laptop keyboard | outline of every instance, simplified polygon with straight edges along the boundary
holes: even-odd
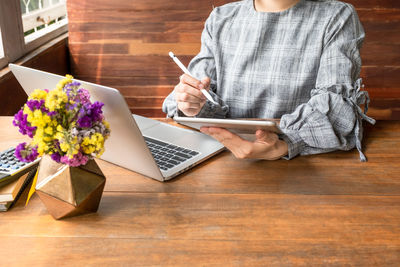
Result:
[[[182,147],[167,143],[147,137],[144,137],[148,147],[150,150],[156,162],[161,170],[165,171],[174,167],[195,156],[199,154],[199,152]]]

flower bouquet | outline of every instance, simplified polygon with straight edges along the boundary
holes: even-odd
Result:
[[[29,136],[33,140],[28,144],[24,142],[18,145],[14,155],[21,161],[30,162],[41,156],[42,158],[34,185],[40,197],[55,218],[59,218],[77,214],[77,210],[88,210],[93,211],[93,201],[88,201],[91,195],[100,201],[105,182],[104,176],[93,159],[101,156],[104,151],[104,143],[110,134],[110,128],[102,112],[103,103],[97,101],[92,103],[90,99],[90,93],[74,80],[70,74],[59,82],[54,90],[40,89],[33,90],[26,103],[14,117],[13,124],[18,127],[21,133]]]

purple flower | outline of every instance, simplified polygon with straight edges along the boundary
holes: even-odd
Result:
[[[75,99],[76,94],[76,90],[80,85],[80,83],[75,81],[70,83],[69,83],[65,85],[63,89],[66,93],[69,99]]]
[[[18,145],[15,150],[15,155],[20,161],[25,162],[31,162],[35,160],[38,156],[39,155],[37,149],[37,147],[33,147],[27,146],[25,142]]]
[[[103,119],[102,111],[103,103],[96,101],[96,102],[92,104],[88,103],[84,104],[79,111],[79,114],[77,122],[78,126],[82,128],[90,128],[96,122],[101,122]]]
[[[91,112],[91,114],[93,121],[102,121],[103,118],[102,113],[102,107],[105,105],[102,103],[97,101],[93,103],[90,108]]]
[[[76,81],[74,81],[72,82],[67,84],[67,86],[71,87],[75,86],[78,87],[82,84]]]
[[[74,155],[72,159],[71,159],[67,156],[62,156],[60,161],[63,163],[73,167],[78,167],[76,166],[84,165],[88,162],[89,158],[81,153],[82,152],[78,152],[78,153]]]
[[[68,103],[67,109],[71,111],[75,109],[76,108],[78,104],[76,103],[72,104],[73,105],[69,104]]]
[[[45,108],[44,106],[45,100],[41,99],[42,100],[36,100],[32,99],[32,100],[27,101],[27,103],[26,103],[30,110],[33,111],[39,109],[44,110]]]
[[[59,153],[55,152],[56,153],[51,154],[51,158],[58,163],[60,163],[61,159],[61,155]]]
[[[19,127],[19,132],[23,134],[23,135],[27,135],[31,138],[33,138],[34,132],[36,131],[36,127],[31,127],[29,122],[27,120],[28,115],[23,113],[23,111],[21,108],[14,116],[13,125]]]
[[[82,116],[84,117],[80,117],[77,122],[78,126],[82,128],[90,128],[92,125],[92,121],[90,117],[88,116]]]
[[[66,93],[69,99],[71,96],[71,92],[74,91],[70,88],[67,88],[63,90],[66,92]]]

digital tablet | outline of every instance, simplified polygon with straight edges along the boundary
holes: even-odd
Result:
[[[271,120],[258,120],[236,119],[223,119],[205,118],[183,117],[174,117],[174,120],[179,123],[192,128],[199,129],[202,127],[217,127],[224,128],[236,133],[241,134],[253,134],[259,129],[273,132],[277,133],[281,133],[279,127],[275,121]]]

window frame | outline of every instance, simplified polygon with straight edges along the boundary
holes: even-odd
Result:
[[[14,62],[18,59],[54,38],[68,31],[68,22],[65,24],[25,44],[25,39],[23,29],[22,13],[21,12],[20,0],[0,0],[0,22],[2,42],[3,43],[4,57],[0,59],[0,69],[4,68],[10,63]]]

